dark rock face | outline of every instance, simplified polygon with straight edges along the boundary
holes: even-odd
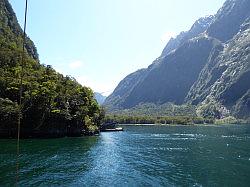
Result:
[[[134,106],[140,103],[151,102],[155,102],[160,104],[168,102],[173,102],[176,104],[182,104],[190,88],[197,79],[200,72],[206,63],[210,53],[213,47],[217,45],[217,41],[213,39],[207,38],[197,38],[186,43],[176,50],[175,53],[172,53],[163,58],[158,66],[155,66],[148,74],[145,78],[144,81],[138,84],[137,85],[126,99],[123,106],[125,108],[129,108]]]
[[[250,4],[249,0],[227,0],[222,7],[215,16],[214,22],[211,24],[207,30],[208,35],[212,37],[214,37],[222,41],[223,42],[225,42],[233,38],[233,36],[239,32],[240,30],[241,25],[245,22],[246,19],[250,17]]]
[[[211,16],[197,20],[189,31],[180,33],[176,38],[170,40],[163,51],[161,56],[157,59],[146,69],[131,74],[123,80],[120,83],[113,93],[107,99],[105,103],[110,109],[119,108],[124,109],[133,107],[141,103],[153,103],[160,104],[168,102],[172,102],[178,104],[191,103],[200,106],[205,112],[210,110],[205,106],[210,106],[216,103],[218,111],[227,111],[228,115],[232,115],[243,118],[248,118],[250,115],[249,105],[250,75],[250,8],[250,0],[227,0],[215,16]]]
[[[234,108],[234,113],[240,118],[247,118],[249,119],[250,103],[250,90],[247,91],[245,95],[238,100]]]
[[[194,104],[197,104],[203,101],[207,101],[212,98],[216,99],[217,102],[219,102],[229,109],[235,115],[241,117],[243,116],[242,110],[245,111],[243,115],[247,117],[250,116],[250,110],[248,110],[248,115],[246,111],[249,109],[247,103],[250,87],[249,81],[250,79],[250,26],[247,30],[244,25],[245,29],[240,32],[231,40],[225,45],[224,49],[219,52],[216,58],[210,59],[200,74],[200,77],[192,87],[189,92],[185,100]],[[242,103],[245,103],[244,110],[240,108]]]

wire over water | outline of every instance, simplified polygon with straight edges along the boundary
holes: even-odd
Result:
[[[18,187],[19,175],[19,164],[20,146],[20,132],[21,126],[22,108],[22,103],[23,87],[23,83],[24,59],[25,53],[26,35],[26,28],[27,16],[28,4],[28,0],[25,0],[25,20],[24,24],[23,41],[22,53],[21,60],[21,64],[20,81],[19,99],[19,111],[18,120],[17,137],[17,152],[16,171],[16,183]]]

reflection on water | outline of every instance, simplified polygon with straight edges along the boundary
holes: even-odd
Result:
[[[250,126],[233,126],[212,126],[208,127],[198,126],[176,126],[172,127],[164,126],[124,126],[125,132],[103,133],[98,137],[71,138],[44,140],[23,140],[21,143],[22,147],[21,164],[21,186],[37,185],[70,186],[169,186],[248,186],[250,182],[249,176],[250,170]],[[15,174],[15,141],[11,140],[0,140],[0,167],[1,171],[0,176],[0,185],[13,185]]]

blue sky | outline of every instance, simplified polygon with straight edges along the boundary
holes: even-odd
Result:
[[[94,90],[108,95],[126,75],[138,69],[147,67],[155,59],[159,56],[170,37],[189,29],[196,19],[208,15],[215,14],[219,8],[223,5],[224,0],[121,0],[29,0],[29,4],[27,28],[27,33],[36,44],[40,57],[41,63],[53,65],[52,66],[58,71],[66,75],[70,75],[74,77],[82,84],[90,87]],[[10,0],[20,23],[23,26],[24,0]]]

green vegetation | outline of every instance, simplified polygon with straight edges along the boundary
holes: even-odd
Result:
[[[21,109],[22,113],[22,128],[30,131],[34,130],[57,129],[66,129],[68,128],[77,130],[79,134],[83,130],[97,130],[101,120],[100,109],[97,103],[94,99],[92,90],[77,83],[74,78],[67,76],[65,77],[57,72],[50,66],[40,65],[26,53],[25,58],[25,65],[23,77],[23,91],[22,106],[18,106],[17,102],[19,98],[20,74],[20,60],[19,55],[16,55],[19,48],[15,49],[7,50],[4,47],[5,53],[0,54],[1,59],[0,70],[2,76],[0,78],[0,94],[1,110],[0,112],[1,124],[0,128],[2,128],[2,124],[6,125],[15,126],[17,121],[18,110]],[[97,128],[89,128],[89,123]],[[86,118],[88,122],[87,124],[84,123]],[[3,48],[0,47],[1,53]]]
[[[107,123],[133,124],[180,124],[184,125],[197,124],[240,124],[249,123],[249,120],[236,119],[235,117],[231,116],[228,110],[222,105],[214,101],[215,102],[210,102],[206,105],[195,106],[190,104],[180,105],[176,105],[172,103],[167,103],[160,105],[158,105],[151,103],[140,104],[130,109],[116,110],[112,110],[108,111],[104,121]]]
[[[111,123],[130,124],[179,124],[186,125],[195,124],[214,123],[213,118],[204,118],[196,116],[196,106],[187,104],[188,105],[176,105],[172,103],[167,103],[160,105],[155,104],[151,103],[147,103],[143,104],[140,104],[130,109],[108,111],[104,121],[107,123]]]
[[[229,116],[222,119],[219,119],[215,120],[215,124],[249,124],[249,121],[248,120],[236,119],[236,118],[232,116]]]
[[[213,124],[215,120],[211,119],[206,119],[201,117],[191,116],[164,116],[160,117],[146,116],[133,116],[115,115],[107,115],[104,120],[106,124],[107,123],[111,123],[128,124],[178,124],[183,125],[202,124]]]
[[[22,45],[22,31],[17,21],[14,13],[8,1],[6,0],[0,2],[0,55],[0,136],[15,137],[19,112],[21,110],[21,136],[76,136],[86,134],[92,134],[98,131],[103,116],[100,108],[95,99],[91,89],[80,85],[75,79],[69,76],[64,76],[58,73],[50,66],[41,65],[38,60],[36,49],[32,41],[28,38],[25,47],[23,75],[21,71]],[[23,78],[23,89],[22,106],[18,106],[21,75]]]
[[[118,110],[119,109],[115,110],[108,111],[108,113],[113,114],[128,116],[151,116],[155,117],[162,116],[196,116],[196,106],[188,104],[186,105],[176,105],[172,103],[167,103],[160,105],[159,105],[152,103],[143,103],[145,104],[140,104],[130,109]]]

